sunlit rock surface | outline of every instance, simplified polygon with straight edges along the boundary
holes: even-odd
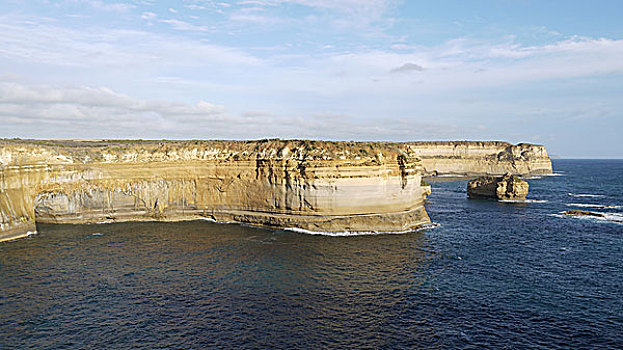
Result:
[[[501,175],[508,172],[520,175],[539,175],[552,173],[552,167],[550,159],[544,146],[522,143],[515,145],[506,142],[490,141],[427,141],[425,142],[413,142],[409,143],[410,148],[421,161],[426,176],[445,175],[468,176],[493,175]]]
[[[277,228],[296,228],[315,231],[403,231],[417,228],[430,222],[423,206],[424,197],[430,189],[421,185],[422,166],[407,144],[268,140],[250,141],[80,141],[0,140],[0,240],[18,238],[36,230],[35,222],[70,223],[85,223],[136,220],[167,220],[207,219],[222,222],[235,222]]]
[[[489,198],[501,200],[525,200],[529,190],[529,183],[509,173],[508,173],[501,177],[482,176],[468,182],[467,191],[469,198]]]

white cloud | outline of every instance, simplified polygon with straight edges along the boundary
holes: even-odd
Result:
[[[170,25],[174,30],[185,31],[208,32],[215,30],[213,28],[206,26],[199,25],[195,25],[191,23],[179,20],[171,19],[165,19],[159,21]]]
[[[399,1],[395,0],[246,0],[237,2],[238,8],[228,14],[232,21],[249,23],[255,25],[271,25],[277,23],[295,23],[299,27],[309,27],[330,28],[333,33],[346,33],[363,37],[389,37],[384,31],[385,27],[391,26],[394,20],[389,14]],[[281,11],[285,5],[296,5],[305,7],[313,12],[303,17],[287,15],[290,11]],[[258,9],[266,10],[266,14],[248,13],[249,9],[257,12]]]
[[[232,14],[229,18],[231,21],[247,23],[248,24],[267,25],[282,24],[287,22],[287,19],[279,17],[248,13],[242,12]]]
[[[205,66],[210,64],[231,65],[258,64],[258,59],[238,49],[217,45],[179,36],[162,35],[145,31],[133,30],[87,28],[80,30],[74,30],[39,21],[12,18],[8,16],[0,16],[0,57],[16,62],[92,68],[117,67],[145,67],[151,65],[157,65],[163,62],[189,68],[193,66]],[[163,20],[168,24],[183,30],[209,31],[208,27],[198,27],[176,20]],[[146,12],[141,15],[149,19],[158,17],[150,12]]]
[[[152,21],[156,19],[158,17],[156,13],[150,12],[143,12],[141,16],[141,18],[148,21]]]
[[[294,93],[316,94],[320,96],[340,96],[344,94],[365,96],[383,94],[394,96],[404,96],[415,93],[497,86],[523,82],[575,77],[623,71],[623,40],[576,37],[541,46],[523,46],[511,40],[499,43],[461,39],[451,40],[436,46],[400,46],[398,51],[361,49],[344,53],[337,50],[284,54],[284,49],[262,51],[262,58],[251,54],[249,49],[217,45],[179,35],[167,35],[137,30],[93,29],[72,30],[41,21],[0,16],[0,59],[25,65],[61,67],[84,70],[82,74],[106,76],[122,67],[125,75],[142,76],[146,79],[173,75],[190,77],[205,84],[226,86],[236,84],[243,87],[241,94],[254,93],[280,95]],[[166,18],[165,23],[181,29],[208,32],[212,29]],[[143,18],[158,20],[156,13],[144,12]],[[387,74],[398,71],[418,71],[418,74]],[[106,80],[98,84],[110,85]]]
[[[200,5],[193,4],[189,4],[187,5],[183,5],[187,8],[191,10],[207,10],[208,8],[204,6]]]
[[[0,120],[5,126],[2,136],[11,136],[107,138],[111,137],[176,138],[221,138],[272,137],[342,139],[408,139],[416,136],[423,137],[428,134],[445,135],[454,130],[450,126],[399,119],[391,119],[382,124],[372,121],[361,121],[347,115],[326,113],[303,116],[286,116],[260,111],[249,111],[236,116],[225,113],[225,108],[201,101],[193,105],[175,102],[142,100],[114,92],[107,88],[45,86],[2,81],[0,85]]]
[[[110,11],[119,12],[126,12],[132,9],[136,8],[136,6],[132,4],[126,3],[120,3],[122,2],[115,3],[97,0],[70,0],[73,2],[87,4],[98,10]]]
[[[338,45],[327,51],[321,44],[316,51],[295,47],[254,47],[218,45],[208,41],[218,36],[201,34],[206,40],[194,39],[189,30],[212,34],[209,28],[183,27],[192,24],[163,18],[151,12],[142,12],[143,19],[178,27],[174,33],[161,34],[164,25],[148,27],[155,30],[123,30],[92,26],[75,29],[37,18],[0,16],[0,76],[14,76],[2,81],[0,88],[0,122],[5,136],[38,132],[54,138],[57,133],[65,133],[67,137],[220,137],[235,138],[258,137],[299,137],[345,139],[371,139],[466,138],[475,135],[503,138],[487,122],[500,118],[500,125],[521,113],[536,114],[524,104],[496,105],[477,102],[485,99],[474,91],[493,91],[528,83],[536,87],[558,79],[604,76],[623,72],[623,40],[577,37],[565,39],[545,45],[522,45],[511,39],[496,43],[461,38],[430,46],[401,43],[394,47],[371,49],[363,45],[347,52]],[[227,112],[208,103],[204,100],[227,106]],[[471,124],[489,126],[486,134]],[[109,87],[105,88],[75,87],[80,85]]]
[[[180,31],[199,32],[215,32],[214,28],[208,27],[209,26],[196,25],[189,22],[184,21],[175,19],[159,19],[157,14],[152,12],[145,12],[141,14],[141,19],[147,21],[149,25],[153,24],[155,22],[164,23],[170,25],[172,29]]]
[[[29,85],[13,82],[0,82],[0,103],[4,105],[20,105],[28,107],[35,105],[47,107],[56,105],[61,106],[82,106],[90,108],[110,108],[122,110],[129,112],[150,112],[172,116],[210,116],[223,114],[223,107],[210,104],[204,101],[200,101],[195,105],[190,105],[179,103],[143,100],[136,99],[123,94],[117,93],[108,88],[74,87],[64,87],[44,85]],[[115,118],[112,114],[109,118]]]
[[[137,135],[163,133],[168,129],[175,133],[190,130],[194,127],[205,128],[216,123],[221,123],[228,118],[224,112],[224,108],[202,101],[192,105],[173,102],[135,99],[129,96],[117,93],[107,88],[73,87],[64,87],[44,85],[28,85],[12,82],[0,82],[0,120],[6,121],[10,120],[12,125],[4,132],[9,132],[23,124],[31,125],[35,124],[40,131],[50,126],[66,125],[66,130],[51,129],[47,137],[54,137],[53,133],[73,133],[77,135],[103,135],[110,131],[117,132],[126,128],[132,128]]]
[[[385,0],[283,0],[283,2],[295,3],[306,6],[334,10],[350,14],[365,15],[378,18],[386,13],[391,8],[396,5],[397,1]]]
[[[375,94],[383,93],[393,95],[399,94],[408,95],[418,92],[451,91],[459,89],[485,88],[529,82],[533,82],[616,73],[623,73],[623,40],[603,39],[573,38],[555,43],[539,46],[522,46],[513,42],[498,44],[463,39],[449,41],[437,46],[425,47],[419,46],[409,50],[396,52],[379,50],[369,50],[361,52],[322,54],[310,57],[287,58],[298,63],[306,69],[288,72],[288,81],[310,81],[306,86],[328,94],[347,90],[355,93],[364,91]],[[389,77],[388,72],[418,71],[418,75],[406,74],[394,74]],[[341,72],[339,82],[330,78],[336,76],[336,72]],[[420,87],[413,84],[420,80]]]
[[[313,8],[331,10],[349,14],[365,14],[371,16],[379,17],[386,13],[386,11],[396,5],[398,1],[392,0],[247,0],[243,1],[238,1],[236,4],[246,6],[277,6],[285,4],[295,4]]]

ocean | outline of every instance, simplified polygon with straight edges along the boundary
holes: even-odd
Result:
[[[79,225],[39,225],[37,234],[25,239],[0,244],[0,349],[295,349],[343,349],[348,348],[391,349],[623,349],[623,160],[553,160],[555,175],[530,179],[530,202],[520,203],[467,199],[465,180],[432,182],[433,190],[426,207],[435,227],[402,234],[328,236],[199,221],[176,223],[130,223]],[[564,216],[562,211],[577,209],[603,213],[603,217]]]

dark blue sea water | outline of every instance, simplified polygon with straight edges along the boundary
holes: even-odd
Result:
[[[554,167],[559,176],[530,180],[532,203],[522,204],[466,199],[466,181],[435,182],[427,208],[438,228],[405,234],[332,237],[201,222],[86,225],[40,225],[38,234],[27,239],[0,244],[0,349],[113,349],[307,348],[558,349],[623,349],[623,225],[620,221],[623,203],[623,161],[555,160]],[[610,214],[604,218],[562,217],[559,213],[572,208]]]

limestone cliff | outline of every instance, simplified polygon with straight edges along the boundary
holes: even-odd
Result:
[[[421,186],[422,167],[406,144],[305,141],[292,140],[230,141],[72,141],[0,140],[0,240],[16,238],[36,229],[35,222],[76,223],[129,220],[175,220],[204,218],[278,228],[289,227],[320,231],[402,231],[416,228],[430,221],[422,205],[428,188]]]
[[[508,172],[518,175],[531,175],[552,174],[552,167],[550,159],[544,146],[522,143],[515,145],[506,142],[488,141],[432,141],[430,142],[413,142],[408,144],[411,149],[421,162],[427,176],[444,175],[470,176],[491,175],[501,175]]]

